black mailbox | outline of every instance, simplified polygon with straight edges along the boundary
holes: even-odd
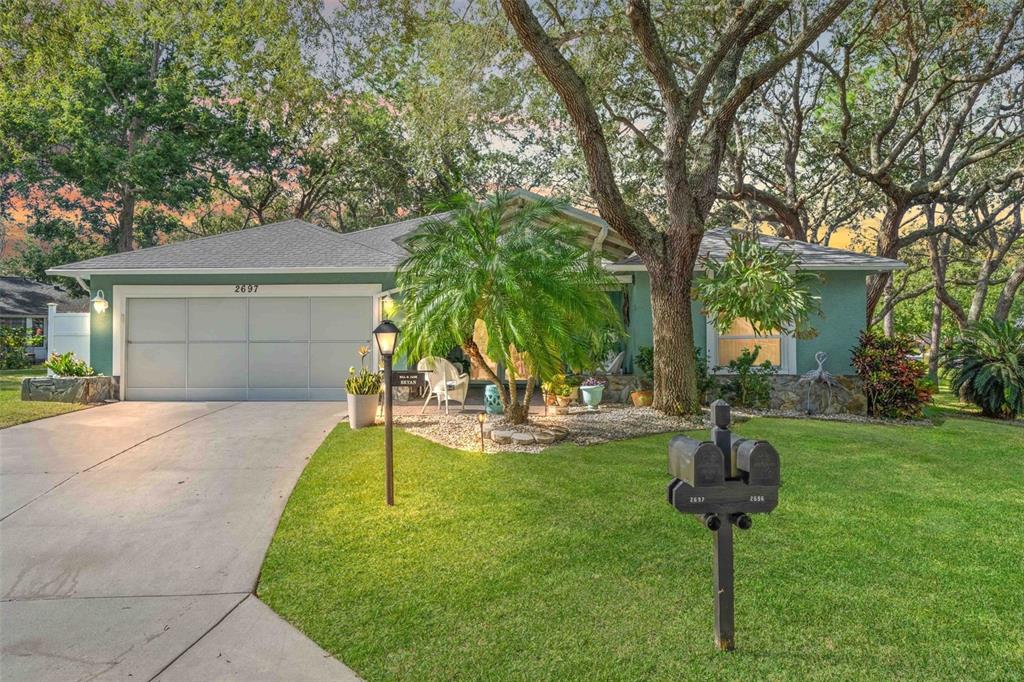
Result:
[[[671,439],[669,445],[669,474],[693,487],[719,486],[724,484],[724,456],[719,447],[709,441],[702,442],[679,434]]]
[[[716,644],[722,651],[735,649],[733,578],[733,525],[745,531],[753,525],[749,514],[771,512],[779,503],[778,491],[781,484],[779,454],[767,441],[741,439],[732,435],[728,428],[731,420],[729,405],[720,399],[711,405],[712,441],[700,441],[684,436],[674,436],[669,443],[669,473],[673,478],[667,489],[668,502],[679,512],[696,515],[703,525],[714,533]]]
[[[757,440],[740,440],[733,445],[736,456],[737,468],[742,472],[744,481],[751,485],[779,487],[780,483],[780,466],[778,453],[769,442]]]

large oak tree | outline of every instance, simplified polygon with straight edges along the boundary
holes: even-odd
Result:
[[[651,276],[655,361],[655,407],[668,412],[689,413],[698,410],[690,301],[700,243],[721,190],[721,171],[737,114],[746,101],[827,30],[850,1],[836,0],[818,5],[803,30],[786,43],[777,42],[771,29],[790,3],[753,0],[716,3],[665,2],[653,7],[645,0],[628,0],[623,6],[604,4],[582,10],[547,1],[535,9],[524,0],[501,0],[501,5],[519,40],[565,106],[585,162],[591,195],[602,217],[635,248]],[[607,83],[629,82],[637,89],[645,88],[653,116],[627,121],[637,138],[650,148],[659,162],[665,219],[659,220],[624,198],[606,136],[606,120],[599,109],[602,93],[574,63],[574,53],[589,51],[602,42],[621,42],[624,61],[593,77]]]

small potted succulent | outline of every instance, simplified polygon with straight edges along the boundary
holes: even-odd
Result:
[[[359,350],[361,365],[358,374],[353,366],[349,368],[349,375],[346,381],[348,412],[350,428],[356,429],[375,424],[377,408],[382,387],[382,375],[378,372],[370,372],[366,367],[366,358],[370,350],[368,346],[361,346]]]
[[[589,377],[580,384],[580,390],[583,396],[583,401],[591,411],[597,410],[602,398],[605,385],[605,381],[596,377]]]

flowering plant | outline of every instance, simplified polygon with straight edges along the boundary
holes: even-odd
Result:
[[[581,387],[592,387],[603,386],[606,384],[605,380],[595,377],[589,377],[581,383]]]
[[[370,351],[369,346],[360,346],[359,351],[361,366],[358,374],[353,366],[349,368],[349,375],[346,381],[346,392],[356,395],[373,395],[381,393],[382,383],[382,375],[378,372],[370,372],[366,367],[366,358]]]

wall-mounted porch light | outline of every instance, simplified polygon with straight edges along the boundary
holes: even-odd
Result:
[[[109,303],[105,297],[103,290],[98,290],[95,295],[91,300],[93,307],[96,312],[101,314],[107,311],[109,307]]]

